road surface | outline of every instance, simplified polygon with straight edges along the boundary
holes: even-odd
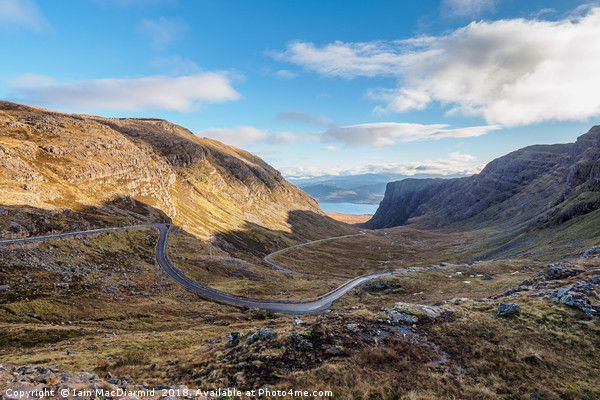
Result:
[[[403,272],[402,270],[382,272],[360,276],[348,281],[332,291],[311,299],[299,300],[286,300],[260,299],[241,296],[221,291],[202,284],[191,279],[173,265],[168,256],[167,245],[171,224],[156,223],[152,224],[112,228],[105,228],[43,236],[0,241],[0,245],[16,244],[72,236],[111,231],[152,227],[158,229],[160,233],[156,249],[156,259],[161,268],[174,280],[182,286],[193,292],[216,301],[244,307],[258,308],[275,312],[290,314],[304,314],[317,312],[327,309],[338,299],[351,290],[367,282],[381,277]],[[286,269],[274,263],[268,261],[268,257],[288,249],[288,248],[269,254],[265,259],[271,265]],[[315,242],[310,242],[290,247],[291,248],[306,245]],[[320,239],[316,242],[331,240],[336,238]],[[357,235],[347,235],[335,238],[349,237]],[[287,270],[294,273],[297,271]]]

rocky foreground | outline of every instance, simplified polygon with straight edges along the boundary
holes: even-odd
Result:
[[[46,398],[64,398],[66,392],[70,398],[103,398],[128,399],[189,398],[202,399],[219,398],[220,392],[208,393],[204,390],[235,388],[243,390],[254,386],[268,388],[313,387],[319,378],[334,383],[336,366],[359,359],[367,365],[391,365],[408,371],[438,374],[443,377],[442,381],[464,394],[468,383],[472,378],[479,382],[481,373],[468,357],[481,357],[482,350],[498,358],[492,366],[541,374],[556,368],[560,355],[534,345],[520,356],[516,356],[521,350],[511,348],[510,342],[503,344],[502,334],[507,337],[523,330],[515,340],[527,341],[541,327],[550,329],[553,335],[559,334],[554,320],[537,321],[542,315],[545,320],[558,306],[567,307],[564,312],[573,314],[577,323],[591,326],[600,318],[600,270],[597,265],[600,248],[594,248],[585,253],[581,259],[583,266],[568,262],[551,264],[536,272],[518,286],[485,298],[449,298],[431,305],[422,305],[400,302],[381,308],[350,306],[335,309],[306,320],[294,319],[291,331],[278,325],[232,332],[210,341],[206,350],[212,363],[190,363],[191,383],[166,386],[133,381],[127,376],[112,376],[110,372],[88,371],[74,373],[43,366],[0,367],[0,391],[3,399]],[[533,388],[530,394],[534,398],[552,398],[552,392]],[[431,271],[446,271],[453,265],[443,263],[425,268]],[[391,287],[383,282],[365,290],[385,291]],[[493,282],[496,277],[485,274],[481,279]],[[490,324],[495,324],[498,332],[488,331]],[[153,362],[149,369],[161,368]],[[548,347],[563,345],[547,342]],[[462,329],[451,328],[457,322]],[[298,377],[290,383],[288,376]]]

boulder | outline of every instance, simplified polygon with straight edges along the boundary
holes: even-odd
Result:
[[[556,280],[568,278],[579,274],[585,271],[581,270],[577,270],[569,268],[559,266],[551,264],[544,272],[544,276],[546,280]]]
[[[596,258],[600,257],[600,246],[595,246],[585,251],[581,257],[581,258],[588,259]]]
[[[250,335],[246,341],[246,344],[249,345],[258,341],[266,341],[274,339],[278,336],[277,335],[271,328],[261,328],[256,331]]]
[[[521,313],[521,309],[519,305],[514,303],[507,304],[501,303],[498,304],[497,314],[500,316],[516,315]]]

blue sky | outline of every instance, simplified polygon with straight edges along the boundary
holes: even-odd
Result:
[[[530,144],[570,142],[600,121],[600,6],[598,2],[518,0],[331,1],[85,0],[0,0],[0,98],[67,112],[119,117],[160,117],[182,125],[198,135],[212,137],[258,154],[289,177],[355,174],[381,172],[406,174],[450,175],[474,173],[494,158]]]

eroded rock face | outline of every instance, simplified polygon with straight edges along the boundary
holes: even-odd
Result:
[[[214,231],[233,231],[245,229],[253,223],[275,230],[291,231],[291,213],[323,215],[314,199],[286,181],[281,174],[259,158],[246,152],[210,139],[197,137],[182,127],[157,119],[117,119],[65,114],[7,102],[0,102],[0,184],[4,189],[0,192],[0,237],[9,238],[17,223],[22,227],[13,232],[24,236],[41,233],[51,224],[41,224],[33,217],[16,218],[15,208],[31,207],[25,211],[31,214],[63,213],[97,208],[105,214],[120,216],[129,223],[171,220],[185,229],[200,236],[205,236]]]
[[[578,216],[586,214],[600,208],[600,126],[595,126],[587,133],[579,137],[575,143],[567,144],[529,146],[492,161],[478,174],[466,178],[446,179],[408,179],[388,184],[384,198],[372,219],[365,224],[370,228],[386,228],[414,222],[430,226],[442,226],[464,221],[477,225],[512,223],[525,223],[534,227],[549,227],[559,225]]]

